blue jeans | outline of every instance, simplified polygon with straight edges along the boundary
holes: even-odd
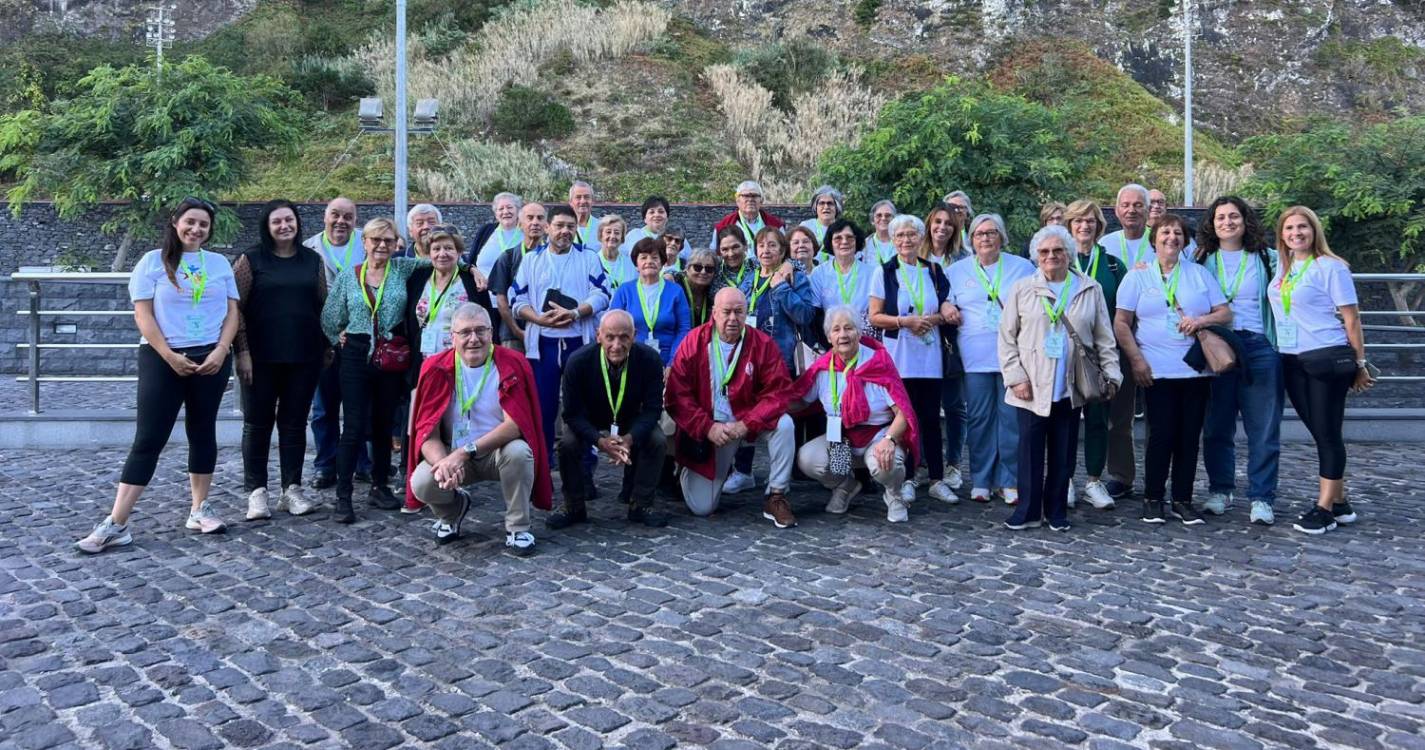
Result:
[[[563,370],[570,356],[583,346],[583,339],[579,337],[560,338],[539,336],[539,360],[530,360],[540,404],[546,456],[554,456],[554,440],[556,421],[559,409],[560,393]]]
[[[965,441],[966,407],[963,377],[945,378],[942,382],[942,406],[944,414],[944,432],[946,448],[944,460],[947,466],[959,466]]]
[[[1211,492],[1229,493],[1235,489],[1235,463],[1234,448],[1237,418],[1240,412],[1247,441],[1248,457],[1248,497],[1250,501],[1264,501],[1270,505],[1276,497],[1280,448],[1280,429],[1284,399],[1281,358],[1262,334],[1237,331],[1244,344],[1245,363],[1213,379],[1203,435],[1202,454]],[[1250,372],[1251,382],[1247,382],[1242,366]]]
[[[341,391],[340,384],[340,361],[339,357],[322,370],[311,409],[311,425],[316,451],[313,467],[317,475],[332,475],[336,473],[337,450],[341,423],[340,418]],[[367,445],[363,442],[357,456],[356,471],[360,473],[371,473],[371,463]]]
[[[1001,373],[967,373],[964,377],[964,390],[967,409],[967,438],[972,487],[989,489],[1017,487],[1017,472],[1019,441],[1019,424],[1017,408],[1004,402],[1005,388]]]

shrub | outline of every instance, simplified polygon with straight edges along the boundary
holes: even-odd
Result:
[[[518,144],[497,144],[474,140],[462,140],[451,144],[440,170],[416,169],[413,180],[419,191],[436,201],[484,201],[503,191],[513,192],[531,200],[543,199],[554,194],[557,181],[537,152]]]
[[[736,60],[743,73],[772,94],[772,104],[785,112],[791,112],[795,96],[815,89],[839,64],[837,56],[809,38],[798,37],[785,42],[760,47],[738,55]]]
[[[575,124],[572,114],[568,108],[549,93],[520,85],[511,85],[505,89],[491,119],[494,130],[507,139],[530,143],[544,139],[556,139],[564,137],[575,131]]]
[[[304,57],[294,65],[290,77],[290,83],[293,88],[304,94],[310,102],[324,110],[340,107],[373,92],[374,84],[366,77],[365,72],[348,58]]]

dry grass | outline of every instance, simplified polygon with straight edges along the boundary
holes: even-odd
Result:
[[[1211,162],[1202,162],[1197,164],[1194,170],[1194,205],[1204,206],[1222,195],[1239,195],[1242,188],[1253,175],[1255,171],[1252,165],[1246,164],[1234,168]],[[1173,178],[1170,189],[1170,200],[1181,205],[1184,189],[1183,178]]]
[[[416,169],[413,182],[419,192],[437,201],[487,201],[501,191],[513,192],[533,201],[552,197],[556,190],[556,178],[539,154],[533,150],[516,144],[498,144],[472,139],[451,143],[441,170]]]

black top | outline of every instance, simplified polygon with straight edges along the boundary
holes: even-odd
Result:
[[[244,254],[251,272],[251,285],[243,305],[247,346],[253,362],[305,363],[322,360],[328,344],[319,321],[323,305],[324,266],[321,257],[309,248],[297,244],[295,255],[285,258],[257,247]]]
[[[420,350],[420,341],[422,325],[416,313],[417,306],[424,294],[425,287],[434,271],[433,266],[422,266],[413,271],[406,282],[407,300],[404,318],[404,328],[407,339],[411,342],[411,365],[406,372],[406,378],[411,388],[415,387],[423,361],[423,355]],[[461,268],[457,273],[457,277],[463,285],[468,299],[486,309],[491,318],[492,327],[497,327],[499,318],[494,308],[488,291],[477,291],[472,273],[469,268]]]
[[[567,426],[582,440],[589,444],[595,443],[602,433],[607,433],[614,420],[600,365],[600,345],[595,342],[583,347],[570,356],[564,369],[562,388],[562,414]],[[636,442],[643,443],[658,426],[663,408],[663,367],[660,352],[646,345],[634,342],[624,366],[629,368],[627,388],[618,418],[621,434],[630,434]],[[622,368],[610,367],[609,379],[613,397],[617,401]]]

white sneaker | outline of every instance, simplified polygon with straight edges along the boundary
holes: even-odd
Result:
[[[318,503],[305,497],[303,489],[300,485],[289,485],[284,491],[279,501],[279,510],[284,509],[293,515],[299,516],[309,513],[318,507]]]
[[[830,499],[825,508],[826,512],[839,515],[848,512],[852,499],[860,495],[863,488],[862,483],[851,476],[847,481],[832,490]]]
[[[517,556],[527,556],[533,554],[535,550],[535,539],[532,534],[527,531],[511,532],[507,533],[505,545],[507,551]]]
[[[1076,507],[1077,495],[1075,486],[1071,479],[1068,485],[1066,503],[1067,501],[1067,507],[1072,509]]]
[[[946,481],[942,480],[932,484],[929,490],[929,494],[931,498],[951,504],[958,504],[959,499]]]
[[[271,512],[269,508],[268,494],[266,488],[257,488],[250,493],[247,506],[246,519],[250,521],[255,520],[271,518]]]
[[[209,502],[205,501],[196,511],[191,511],[185,523],[186,529],[199,531],[204,534],[218,533],[226,531],[226,526],[209,506]]]
[[[986,503],[990,502],[991,492],[988,488],[976,487],[971,489],[970,498],[971,500],[977,502]]]
[[[106,518],[98,524],[90,534],[76,543],[78,549],[89,554],[96,554],[110,547],[126,546],[132,543],[132,538],[126,527],[114,523],[110,517]]]
[[[1115,502],[1108,492],[1102,481],[1096,480],[1086,483],[1084,493],[1085,498],[1089,505],[1096,509],[1109,509],[1115,507]]]
[[[1017,488],[1001,488],[1000,493],[1004,501],[1008,505],[1016,505],[1019,500],[1019,494]]]
[[[900,499],[902,503],[908,504],[913,502],[916,496],[916,486],[913,481],[907,480],[902,485],[900,489]]]
[[[887,507],[887,521],[893,523],[899,523],[908,521],[908,511],[904,502],[892,493],[888,492],[885,495],[885,500]]]
[[[1275,521],[1272,507],[1264,501],[1259,500],[1251,502],[1250,517],[1250,522],[1253,523],[1268,526],[1273,525]]]
[[[943,481],[953,490],[957,490],[961,488],[963,484],[963,478],[960,469],[956,466],[946,466],[944,470],[944,477]]]
[[[1232,493],[1212,492],[1202,506],[1202,511],[1220,516],[1224,514],[1231,505],[1233,498]]]
[[[755,480],[753,476],[742,473],[734,469],[726,479],[721,492],[728,494],[737,494],[755,487]]]

